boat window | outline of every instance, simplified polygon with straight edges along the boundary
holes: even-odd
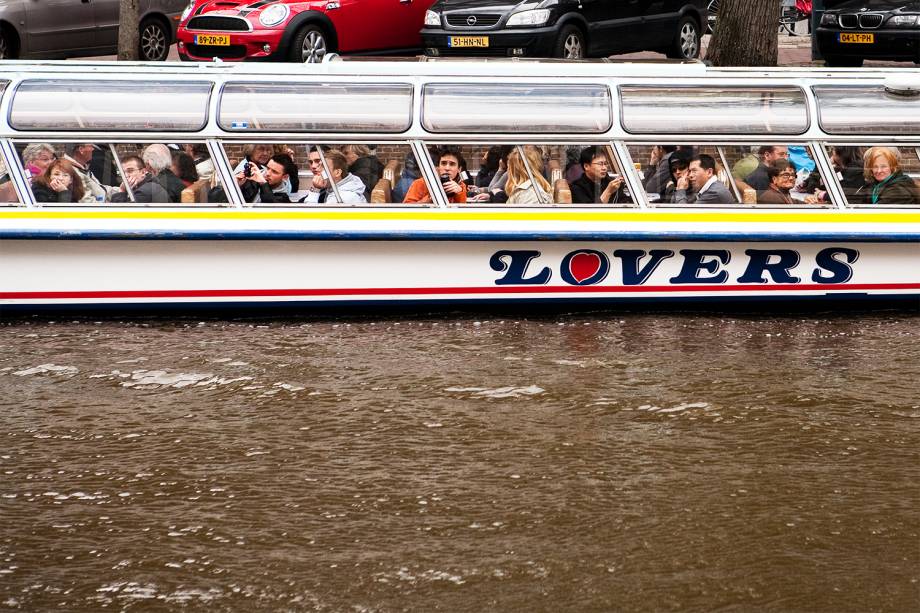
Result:
[[[283,143],[272,142],[247,144],[225,144],[226,151],[246,202],[253,204],[284,204],[325,206],[402,205],[402,200],[412,182],[420,177],[418,166],[408,143],[349,142]],[[251,164],[250,175],[246,176],[247,163]],[[335,185],[329,180],[330,176],[336,177]],[[264,180],[270,189],[258,184]]]
[[[609,144],[574,143],[560,144],[524,142],[483,145],[438,143],[427,147],[432,163],[439,172],[440,185],[436,186],[452,204],[460,206],[517,206],[616,207],[633,206],[634,201],[625,182],[623,170]]]
[[[749,145],[727,144],[628,144],[629,155],[638,169],[649,203],[659,206],[718,206],[742,204],[746,206],[762,205],[767,206],[830,205],[812,150],[806,144],[773,142]]]
[[[804,90],[797,87],[738,87],[724,88],[621,86],[623,128],[628,132],[635,134],[653,134],[660,133],[683,134],[771,134],[795,135],[807,132],[810,123]]]
[[[406,131],[412,124],[413,88],[411,84],[316,83],[289,85],[262,83],[227,83],[220,94],[219,124],[222,129],[232,132],[254,132],[267,131],[290,132],[369,132],[400,133]]]
[[[24,80],[15,90],[9,115],[10,125],[19,130],[87,131],[96,130],[123,131],[145,131],[162,130],[178,132],[200,131],[207,123],[209,98],[212,85],[205,82],[149,81],[109,81],[56,79],[52,80]]]
[[[612,125],[612,102],[608,87],[601,85],[551,85],[452,83],[448,84],[430,84],[424,86],[422,104],[422,125],[428,132],[449,133],[481,132],[488,133],[516,133],[599,134],[608,131]]]
[[[920,96],[901,96],[889,93],[881,86],[817,86],[813,88],[817,100],[819,121],[823,130],[829,134],[848,135],[852,134],[893,135],[910,134],[914,135],[920,133]]]
[[[840,145],[833,144],[825,147],[835,173],[834,180],[839,186],[849,206],[877,207],[882,206],[920,206],[920,146],[896,146],[892,145],[874,146]]]
[[[102,203],[161,206],[225,203],[226,199],[207,146],[204,142],[160,143],[53,142],[21,141],[15,144],[21,163],[30,182],[35,202],[42,206]]]

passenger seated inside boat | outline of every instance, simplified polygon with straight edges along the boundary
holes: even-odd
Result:
[[[32,186],[33,193],[36,202],[49,203],[73,203],[80,202],[84,195],[82,181],[68,160],[58,159],[51,162],[41,174],[33,177]]]
[[[167,203],[171,202],[170,196],[164,185],[159,182],[154,174],[150,172],[144,160],[138,156],[129,156],[121,159],[121,163],[125,179],[119,187],[119,191],[115,192],[111,197],[111,203],[126,203],[130,201],[128,187],[130,187],[136,203]]]
[[[544,163],[542,151],[537,147],[529,145],[515,148],[508,157],[508,177],[505,187],[505,192],[508,196],[507,204],[532,205],[549,204],[552,199],[550,195],[552,188],[544,176]]]
[[[465,160],[459,151],[450,147],[436,150],[433,155],[442,187],[450,203],[465,203],[467,199],[467,186],[459,177],[460,170],[466,167]],[[413,182],[403,202],[408,203],[429,203],[433,201],[424,178],[420,178]]]
[[[725,185],[721,182],[716,174],[717,167],[713,157],[707,154],[698,154],[691,159],[686,177],[679,180],[677,184],[673,203],[680,204],[734,204],[735,200]],[[693,191],[689,191],[692,186]]]
[[[184,151],[172,150],[172,164],[171,168],[173,173],[182,181],[186,188],[190,186],[194,183],[199,180],[199,177],[196,166],[192,157]]]
[[[27,176],[31,178],[41,175],[56,158],[55,151],[52,145],[45,143],[29,143],[23,150],[21,155],[23,163],[23,167],[26,171]]]
[[[384,165],[376,156],[370,146],[359,144],[346,144],[340,150],[345,155],[348,165],[348,173],[357,177],[365,184],[365,200],[370,201],[372,191],[383,175]]]
[[[796,182],[796,172],[794,167],[787,161],[783,159],[777,159],[772,162],[767,170],[770,183],[769,188],[758,193],[758,204],[785,204],[792,205],[794,201],[790,193]]]
[[[610,174],[611,162],[604,147],[598,146],[589,146],[582,150],[579,159],[584,174],[577,180],[571,183],[572,202],[582,204],[596,203],[601,204],[611,204],[631,201],[625,190],[625,180],[621,174]]]
[[[359,177],[348,172],[348,163],[344,154],[336,150],[329,150],[321,156],[319,151],[313,150],[310,155],[311,168],[317,168],[313,160],[320,160],[319,168],[313,172],[313,185],[310,192],[299,201],[308,204],[330,204],[334,203],[351,204],[359,204],[368,202],[364,195],[365,186]],[[329,168],[328,174],[324,168]],[[321,164],[325,160],[325,167]]]
[[[89,168],[93,158],[93,152],[102,148],[92,143],[71,143],[66,146],[65,159],[70,162],[81,181],[83,188],[83,195],[79,202],[84,203],[91,203],[109,201],[112,194],[116,192],[118,188],[114,186],[103,184]]]
[[[666,203],[674,203],[678,181],[679,183],[681,179],[687,179],[690,160],[692,155],[685,151],[675,151],[673,155],[669,156],[669,179],[664,186],[663,190],[660,194],[660,201]]]
[[[903,171],[900,151],[896,148],[876,146],[868,149],[864,155],[864,176],[867,182],[853,197],[861,199],[863,204],[920,204],[920,184]]]
[[[766,145],[758,148],[757,155],[757,164],[750,172],[745,175],[744,168],[739,168],[737,163],[735,168],[738,169],[738,174],[734,175],[736,179],[744,182],[752,188],[760,192],[767,190],[770,186],[770,180],[768,172],[768,167],[777,159],[789,160],[789,154],[788,147],[779,145]]]

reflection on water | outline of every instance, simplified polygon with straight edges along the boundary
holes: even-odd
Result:
[[[651,610],[908,611],[920,606],[920,341],[920,317],[909,314],[824,318],[657,315],[577,315],[531,320],[460,317],[325,321],[258,320],[12,321],[0,327],[0,471],[0,604],[7,609],[95,611],[101,607],[170,610],[184,604],[199,609],[373,611],[410,610]]]

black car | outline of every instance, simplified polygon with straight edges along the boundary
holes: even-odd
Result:
[[[421,32],[426,54],[433,56],[505,56],[550,57],[574,59],[648,50],[659,51],[672,58],[691,59],[699,56],[701,36],[706,23],[706,0],[519,0],[438,0],[426,14],[425,25]]]
[[[818,49],[828,66],[862,66],[864,59],[920,62],[920,0],[847,0],[824,12],[816,33]]]

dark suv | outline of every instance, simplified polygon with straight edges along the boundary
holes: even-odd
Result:
[[[575,59],[646,50],[659,51],[674,59],[691,59],[699,56],[701,37],[706,19],[706,0],[494,0],[438,0],[426,14],[425,25],[421,32],[426,54],[433,56],[506,56],[551,57]]]

